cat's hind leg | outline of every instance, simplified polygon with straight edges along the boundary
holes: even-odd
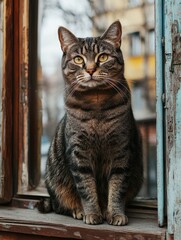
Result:
[[[60,209],[60,214],[64,214],[72,216],[75,219],[83,219],[84,215],[84,213],[81,202],[80,198],[75,190],[69,186],[65,186],[59,185],[61,186],[57,187],[55,192],[58,205],[58,208],[57,206],[53,206],[55,207],[54,211],[56,212],[56,209]]]
[[[84,216],[84,213],[82,208],[80,209],[76,208],[78,209],[75,209],[72,211],[72,215],[74,219],[82,220]]]

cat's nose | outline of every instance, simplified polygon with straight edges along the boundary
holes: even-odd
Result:
[[[93,75],[93,73],[94,73],[96,69],[94,68],[89,68],[85,70],[91,75]]]

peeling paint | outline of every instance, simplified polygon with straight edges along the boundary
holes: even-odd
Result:
[[[41,228],[39,227],[32,227],[32,230],[35,231],[41,231]]]
[[[165,3],[165,43],[165,53],[171,53],[171,57],[169,60],[166,55],[165,70],[165,77],[166,99],[166,107],[167,105],[166,114],[166,146],[167,168],[167,181],[168,185],[167,192],[167,200],[168,230],[168,235],[170,240],[173,235],[175,240],[180,240],[181,232],[181,189],[181,146],[181,20],[180,16],[181,8],[181,0],[173,1],[175,0],[166,0]]]
[[[74,231],[74,236],[82,238],[81,237],[81,236],[80,232],[76,231],[75,233]]]
[[[4,229],[10,229],[12,227],[8,224],[4,223],[3,226]]]

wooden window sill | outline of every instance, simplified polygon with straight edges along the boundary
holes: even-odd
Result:
[[[107,240],[116,239],[127,240],[136,239],[134,240],[144,239],[165,240],[165,229],[157,227],[157,221],[154,219],[147,219],[129,218],[129,224],[126,226],[117,227],[119,226],[112,226],[105,223],[100,225],[85,225],[82,221],[76,220],[70,217],[54,214],[56,213],[40,214],[35,208],[34,210],[17,208],[12,207],[8,207],[0,206],[0,232],[18,233],[37,236],[44,236],[51,237],[51,239],[58,237],[60,239],[75,239],[96,240],[103,239]]]

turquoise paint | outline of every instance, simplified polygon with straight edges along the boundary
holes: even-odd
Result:
[[[176,179],[180,179],[181,180],[181,145],[181,82],[180,82],[178,91],[176,97],[176,134],[176,160],[175,165],[176,163],[175,175]],[[176,199],[175,197],[176,204],[180,204],[181,206],[181,181],[176,181],[175,183],[176,195]],[[181,79],[181,69],[180,71],[180,81]]]
[[[175,20],[177,20],[179,24],[179,31],[181,34],[181,0],[165,0],[165,5],[164,9],[165,13],[165,22],[164,26],[165,36],[165,79],[166,101],[166,110],[165,114],[166,118],[166,142],[167,174],[167,208],[168,230],[168,234],[174,234],[174,240],[181,240],[181,64],[173,66],[173,70],[174,71],[170,72],[170,68],[173,56],[172,51],[172,36],[171,27]]]
[[[180,85],[179,89],[177,93],[176,100],[176,134],[177,132],[176,139],[176,151],[175,170],[175,180],[176,178],[175,185],[175,198],[174,219],[175,233],[174,235],[175,239],[181,239],[181,65],[180,67]]]
[[[165,111],[166,119],[166,138],[165,140],[166,144],[165,148],[166,150],[166,160],[167,170],[166,174],[167,178],[167,212],[168,232],[169,234],[173,234],[174,230],[174,219],[173,215],[174,201],[173,189],[174,187],[172,184],[173,174],[174,170],[173,165],[173,161],[171,164],[170,159],[170,154],[176,150],[174,150],[174,146],[171,147],[169,141],[168,143],[168,138],[173,138],[172,136],[172,132],[168,132],[169,127],[168,124],[173,114],[174,113],[170,113],[171,107],[172,106],[173,108],[173,96],[171,92],[172,86],[171,87],[172,79],[171,73],[169,69],[171,65],[172,51],[172,45],[171,26],[173,21],[172,17],[172,0],[165,0],[164,13],[164,21],[165,43],[165,85],[166,107]],[[174,123],[171,124],[174,125]]]
[[[163,142],[163,131],[164,123],[163,104],[164,83],[163,78],[163,48],[162,44],[163,40],[163,2],[159,0],[157,0],[155,3],[156,14],[155,15],[156,19],[155,24],[156,22],[155,30],[156,28],[156,97],[157,103],[156,101],[157,122],[156,126],[157,138],[157,188],[158,214],[158,222],[159,226],[163,226],[164,222],[164,166],[163,147],[164,143]]]

